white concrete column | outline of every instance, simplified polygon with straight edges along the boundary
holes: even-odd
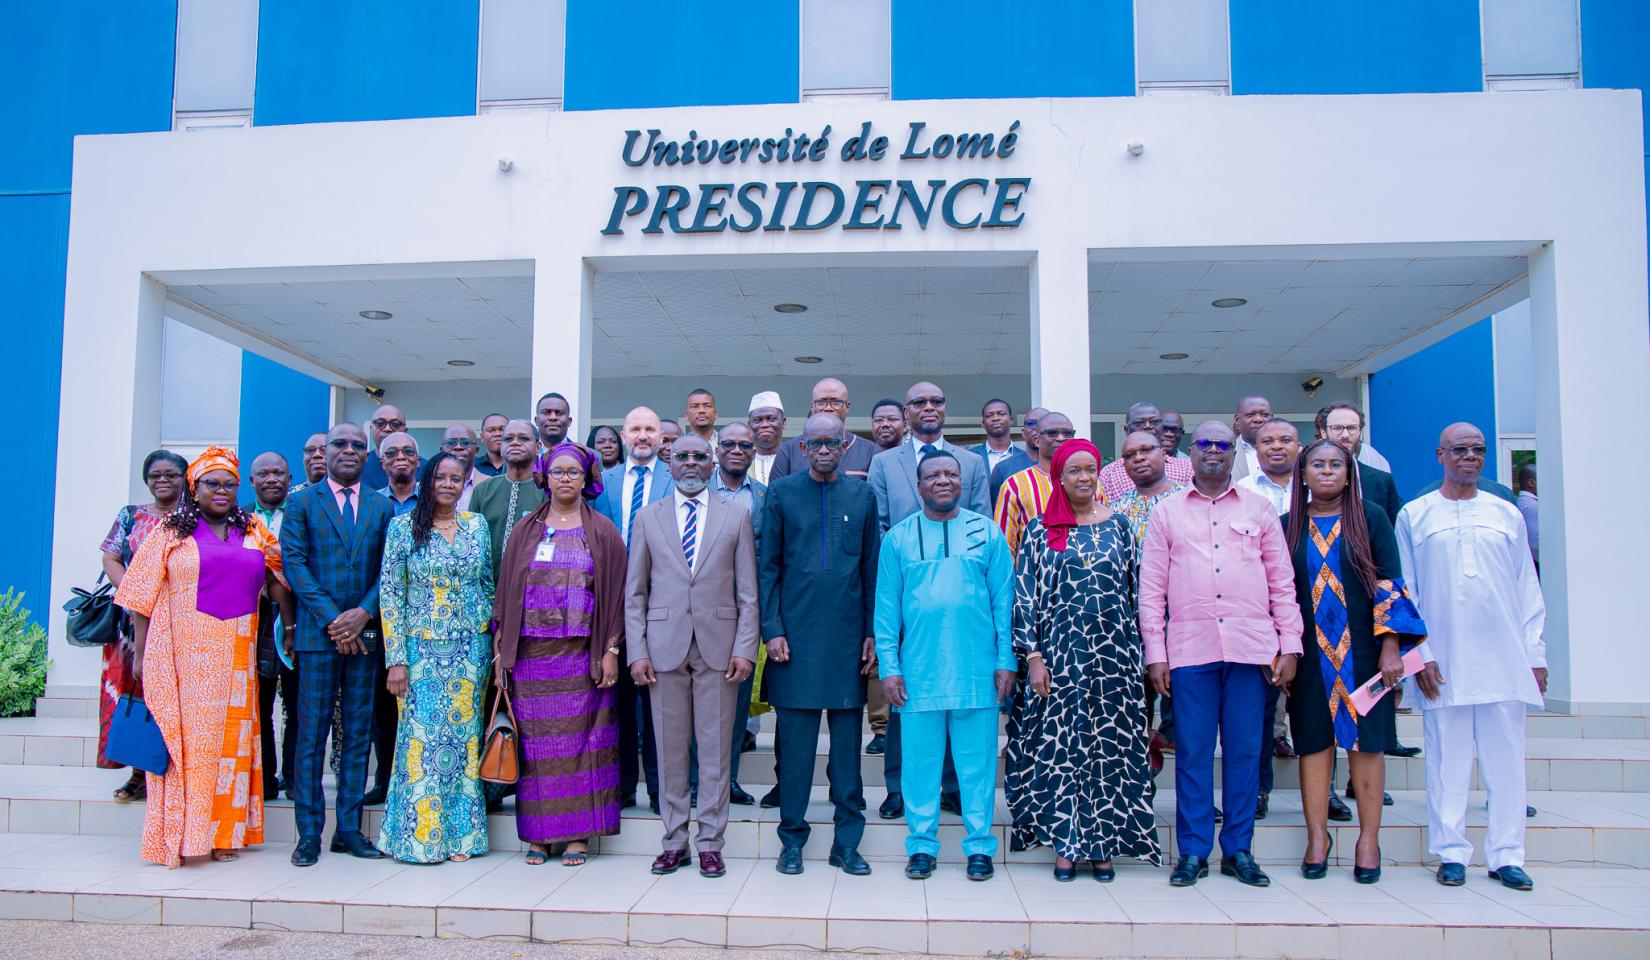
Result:
[[[49,608],[50,684],[90,686],[100,682],[100,651],[67,645],[66,615],[60,607],[73,586],[90,587],[101,570],[98,548],[121,506],[151,499],[139,475],[143,458],[160,444],[165,287],[159,282],[70,250],[65,311],[50,603],[33,603],[35,609]],[[86,437],[95,436],[97,442],[88,448]]]
[[[1069,415],[1079,436],[1090,437],[1091,392],[1089,338],[1088,252],[1084,247],[1039,250],[1030,265],[1031,403]]]
[[[1650,530],[1650,503],[1633,491],[1633,479],[1650,474],[1650,451],[1640,434],[1640,420],[1650,408],[1650,353],[1646,347],[1647,289],[1644,223],[1638,220],[1636,242],[1623,243],[1621,232],[1554,242],[1530,257],[1530,299],[1540,500],[1541,572],[1547,607],[1546,636],[1550,666],[1549,705],[1579,713],[1650,713],[1645,677],[1650,676],[1650,649],[1630,613],[1645,590],[1642,568],[1633,558],[1645,532]]]
[[[591,422],[594,270],[574,253],[536,260],[535,270],[531,385],[533,394],[525,401],[529,406],[546,392],[558,392],[567,398],[574,419],[568,438],[582,440]]]

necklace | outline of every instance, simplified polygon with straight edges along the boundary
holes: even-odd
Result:
[[[569,521],[579,516],[580,511],[576,508],[573,512],[565,514],[556,509],[552,501],[550,508],[551,513],[559,519],[563,521]]]

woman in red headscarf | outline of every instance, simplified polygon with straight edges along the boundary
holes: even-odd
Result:
[[[234,452],[211,446],[186,470],[187,493],[182,504],[137,551],[114,599],[132,614],[134,634],[133,674],[142,680],[146,703],[161,731],[172,761],[163,775],[147,775],[148,798],[140,854],[146,860],[177,868],[186,857],[211,855],[215,860],[235,860],[235,850],[263,840],[263,806],[256,668],[257,609],[260,592],[267,587],[279,607],[283,624],[295,623],[292,598],[280,576],[281,562],[277,538],[259,519],[238,507],[239,466]]]
[[[1056,853],[1055,880],[1074,880],[1078,862],[1091,861],[1095,880],[1106,883],[1114,878],[1113,857],[1126,856],[1158,864],[1161,856],[1147,790],[1150,777],[1144,698],[1143,649],[1137,626],[1133,537],[1127,520],[1111,511],[1099,491],[1099,452],[1089,440],[1071,439],[1060,446],[1050,463],[1051,496],[1042,516],[1028,524],[1015,562],[1016,592],[1013,616],[1014,644],[1027,664],[1010,711],[1005,787],[1012,818],[1011,848],[1048,843]]]

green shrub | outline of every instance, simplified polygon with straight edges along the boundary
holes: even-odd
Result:
[[[23,596],[9,588],[0,598],[0,718],[33,715],[36,699],[44,693],[48,666],[46,630],[31,620],[30,612],[22,606]]]

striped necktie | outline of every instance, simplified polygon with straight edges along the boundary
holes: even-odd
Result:
[[[630,485],[630,512],[625,514],[624,531],[624,544],[627,549],[630,545],[630,532],[636,528],[636,512],[642,509],[642,497],[647,496],[647,467],[630,467],[630,475],[636,478],[635,482]]]
[[[683,502],[687,512],[683,525],[681,537],[683,554],[690,572],[693,571],[696,546],[697,530],[697,517],[698,501],[694,499],[688,499]]]

